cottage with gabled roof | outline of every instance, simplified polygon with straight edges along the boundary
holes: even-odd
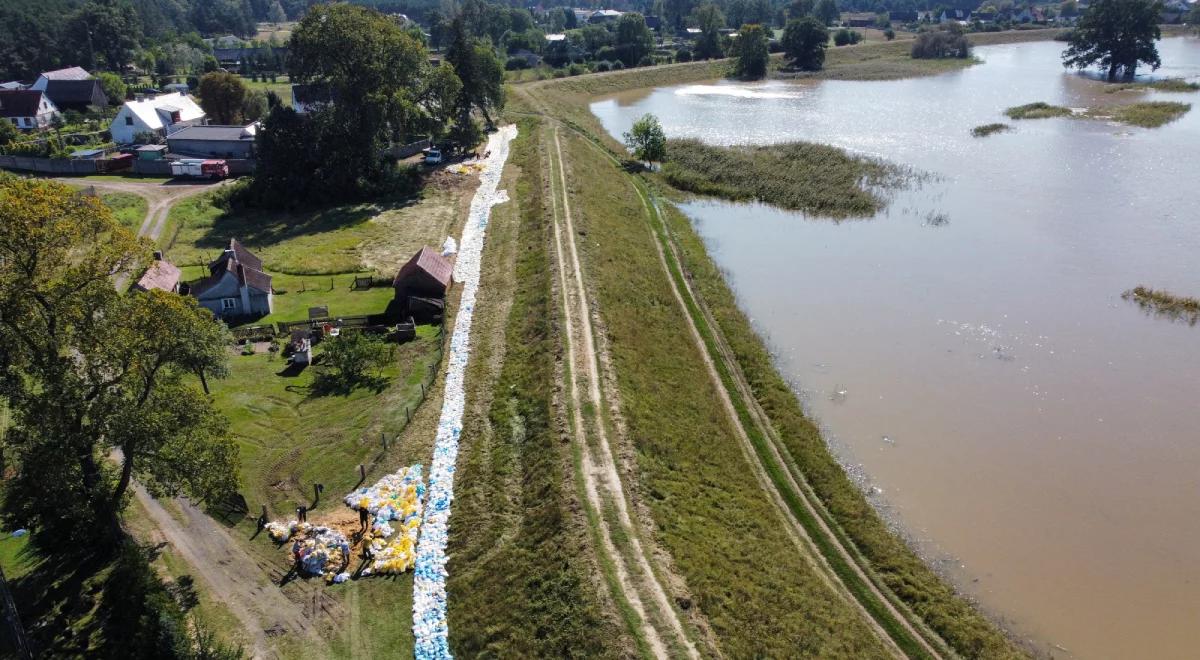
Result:
[[[175,293],[179,293],[181,272],[179,268],[165,260],[161,252],[155,252],[154,260],[134,286],[134,289],[139,291],[160,290]]]
[[[430,247],[425,246],[400,269],[394,280],[395,297],[403,312],[419,320],[431,320],[441,316],[444,309],[444,299],[453,284],[453,267],[449,260]]]
[[[235,239],[231,239],[229,244],[220,257],[209,265],[209,276],[191,286],[190,293],[205,307],[221,318],[269,315],[273,308],[273,292],[271,276],[263,272],[263,262]]]
[[[0,119],[9,121],[18,128],[24,130],[40,130],[48,128],[51,124],[55,116],[59,115],[59,110],[43,91],[29,89],[19,90],[0,90]]]
[[[108,106],[109,101],[98,79],[74,80],[66,80],[52,79],[46,86],[44,92],[56,105],[61,110],[87,111],[89,107],[102,109]]]
[[[40,91],[45,91],[51,81],[78,81],[92,79],[92,75],[84,69],[77,66],[51,71],[41,73],[31,88]]]
[[[157,96],[149,99],[140,99],[126,102],[111,123],[110,132],[114,141],[119,144],[130,144],[135,142],[139,134],[149,133],[163,137],[188,126],[203,124],[206,114],[189,96],[178,93],[172,93]]]

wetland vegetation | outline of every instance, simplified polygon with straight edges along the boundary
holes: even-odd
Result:
[[[1143,286],[1139,286],[1123,293],[1122,298],[1136,303],[1143,311],[1161,317],[1181,321],[1193,326],[1200,322],[1200,299],[1192,297],[1177,295],[1164,290],[1158,290]]]
[[[1011,131],[1012,127],[1003,123],[992,123],[974,127],[971,132],[974,137],[985,137],[1002,132]]]
[[[1070,108],[1052,105],[1044,102],[1035,102],[1022,105],[1011,107],[1005,110],[1005,115],[1015,120],[1040,119],[1069,116],[1073,114]]]

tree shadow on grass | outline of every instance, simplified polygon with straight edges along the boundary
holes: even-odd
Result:
[[[309,390],[311,397],[342,396],[347,396],[353,393],[356,389],[363,388],[370,390],[373,394],[381,394],[388,386],[391,380],[385,376],[375,375],[363,375],[353,380],[349,380],[337,377],[332,374],[318,372]]]
[[[422,198],[417,194],[393,199],[385,198],[373,202],[333,206],[306,211],[269,210],[248,208],[224,212],[215,219],[212,228],[196,242],[196,247],[203,250],[222,250],[227,246],[230,238],[236,238],[244,244],[258,248],[269,247],[285,241],[305,236],[326,233],[357,226],[386,211],[400,209],[417,204]]]

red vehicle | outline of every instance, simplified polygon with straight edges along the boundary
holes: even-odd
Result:
[[[201,176],[213,179],[220,179],[227,178],[230,173],[228,165],[225,160],[206,160],[201,163]]]

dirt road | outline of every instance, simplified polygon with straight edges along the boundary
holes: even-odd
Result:
[[[620,594],[612,594],[619,600],[624,599],[638,616],[640,632],[655,657],[672,657],[681,651],[694,658],[700,656],[659,577],[667,567],[651,565],[651,556],[642,545],[638,529],[628,511],[627,495],[615,462],[604,419],[606,399],[599,370],[593,324],[577,248],[559,133],[555,126],[553,153],[549,161],[559,290],[566,327],[568,388],[571,402],[570,411],[575,438],[582,456],[582,477],[589,508],[594,512],[602,548],[614,570]],[[628,547],[618,548],[614,539],[620,539]],[[589,410],[591,419],[585,419],[585,408]],[[606,513],[610,508],[614,512],[611,519]]]

